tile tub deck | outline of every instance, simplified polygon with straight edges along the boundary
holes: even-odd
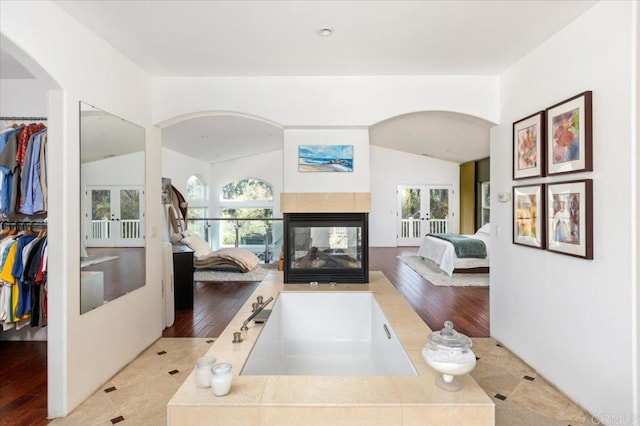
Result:
[[[468,374],[457,378],[465,385],[461,391],[452,393],[440,389],[434,384],[438,374],[423,361],[421,351],[431,330],[381,272],[371,271],[369,284],[339,284],[334,287],[322,284],[318,286],[283,284],[282,272],[270,272],[218,338],[206,355],[215,355],[218,362],[227,362],[233,365],[234,377],[231,392],[223,397],[215,397],[210,389],[196,388],[193,371],[167,404],[167,425],[202,425],[209,424],[250,426],[255,425],[414,425],[436,424],[441,425],[495,425],[495,407],[492,401]],[[239,331],[243,322],[251,313],[251,303],[261,294],[265,300],[270,296],[276,297],[280,291],[370,291],[374,294],[396,334],[402,343],[419,375],[414,377],[387,376],[345,377],[309,376],[243,376],[239,374],[263,326],[251,323],[242,343],[232,343],[234,332]]]

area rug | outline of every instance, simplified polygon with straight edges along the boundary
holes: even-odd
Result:
[[[109,261],[113,260],[118,258],[118,256],[87,256],[89,257],[81,258],[81,268],[82,268]]]
[[[265,278],[269,271],[275,270],[277,265],[273,264],[274,265],[258,265],[251,271],[245,273],[241,272],[226,270],[204,269],[197,269],[194,273],[194,281],[204,281],[227,282],[233,281],[240,282],[254,282],[261,281]]]
[[[454,273],[451,277],[441,271],[435,263],[420,256],[397,256],[400,260],[434,285],[439,286],[489,286],[489,273],[465,274]]]

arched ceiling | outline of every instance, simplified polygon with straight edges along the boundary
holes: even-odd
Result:
[[[248,156],[280,149],[283,147],[283,132],[282,128],[262,120],[238,115],[229,115],[219,114],[184,120],[162,129],[162,141],[163,147],[210,163],[214,163]]]
[[[374,145],[420,155],[461,163],[488,157],[490,138],[489,129],[494,125],[484,120],[464,114],[440,111],[427,111],[407,114],[391,118],[371,126],[370,131],[370,143]]]

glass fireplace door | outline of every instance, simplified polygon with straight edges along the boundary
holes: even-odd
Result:
[[[367,241],[367,214],[292,214],[285,216],[286,237],[285,244],[285,282],[368,282]]]

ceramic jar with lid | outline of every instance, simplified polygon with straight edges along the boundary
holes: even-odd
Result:
[[[475,355],[471,349],[472,343],[471,339],[463,334],[458,333],[453,327],[452,321],[446,321],[444,329],[430,333],[427,339],[427,343],[422,350],[422,355],[427,364],[440,373],[441,377],[436,380],[436,384],[441,388],[450,391],[459,391],[462,387],[461,383],[455,380],[455,376],[467,374],[475,368],[476,360]]]

